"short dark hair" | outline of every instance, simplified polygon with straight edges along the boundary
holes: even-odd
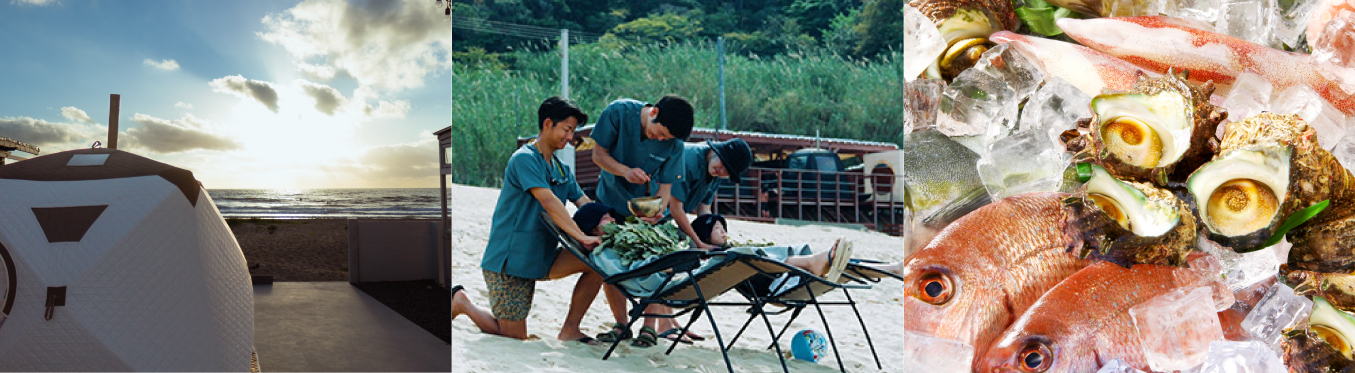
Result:
[[[675,95],[665,95],[654,106],[659,109],[657,117],[655,121],[663,125],[676,138],[686,141],[689,137],[693,126],[694,118],[694,111],[690,102],[683,98]]]
[[[711,238],[712,231],[716,223],[718,223],[727,230],[728,228],[725,218],[720,214],[704,214],[697,217],[691,224],[694,231],[699,239],[703,242],[709,243]]]
[[[546,119],[549,119],[556,123],[563,121],[570,117],[576,118],[581,126],[587,123],[589,117],[571,100],[557,96],[553,96],[546,99],[540,106],[538,110],[538,130],[543,129]]]

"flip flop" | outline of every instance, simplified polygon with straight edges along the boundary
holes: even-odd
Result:
[[[852,254],[852,244],[847,240],[840,237],[830,254],[830,266],[828,271],[823,277],[827,280],[835,283],[839,281],[847,265]]]
[[[456,285],[451,288],[451,292],[452,296],[456,296],[454,295],[459,291],[463,291],[464,289],[465,288],[461,285]]]
[[[694,339],[684,338],[680,336],[681,332],[681,328],[672,328],[658,334],[657,336],[671,341],[675,341],[686,344],[692,344]]]

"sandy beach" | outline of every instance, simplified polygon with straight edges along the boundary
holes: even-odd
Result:
[[[261,265],[251,273],[274,275],[274,281],[347,281],[348,249],[347,219],[301,219],[291,220],[227,219],[249,265]],[[271,234],[269,227],[274,227]]]
[[[600,360],[607,346],[591,346],[554,339],[568,307],[569,295],[578,276],[572,276],[561,280],[538,282],[528,328],[534,339],[522,341],[484,334],[467,318],[458,318],[452,322],[453,372],[727,372],[708,321],[704,317],[693,326],[694,331],[711,338],[691,345],[681,345],[666,356],[667,342],[651,348],[635,348],[624,342],[607,361]],[[902,283],[890,279],[871,289],[854,291],[853,295],[885,369],[877,369],[861,329],[849,306],[824,306],[824,313],[835,336],[843,364],[849,372],[884,372],[901,370],[902,327]],[[499,189],[453,185],[452,190],[452,216],[453,282],[465,286],[469,296],[479,305],[488,307],[487,293],[479,265],[489,232],[491,218]],[[828,249],[836,238],[845,237],[853,242],[855,257],[895,262],[903,260],[903,239],[877,232],[818,226],[795,227],[730,220],[731,239],[742,241],[767,241],[779,244],[810,244],[816,251]],[[736,372],[780,372],[781,368],[775,353],[767,348],[772,340],[763,323],[755,321],[729,352]],[[723,336],[730,338],[749,316],[741,307],[714,307],[713,313]],[[602,333],[611,319],[603,296],[599,295],[582,322],[585,333]],[[828,357],[816,363],[788,359],[789,369],[794,372],[837,372],[838,365],[830,350]],[[791,325],[790,330],[813,329],[824,333],[824,325],[810,308]],[[735,292],[729,292],[714,301],[740,301],[744,299]],[[771,321],[777,329],[788,320],[788,315],[771,316]],[[782,348],[789,351],[789,336],[782,338]],[[833,300],[845,300],[838,291],[829,297]]]

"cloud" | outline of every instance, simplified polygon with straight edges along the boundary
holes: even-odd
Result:
[[[54,145],[88,141],[90,143],[97,140],[103,140],[107,136],[99,134],[98,128],[71,124],[54,123],[43,120],[26,117],[2,117],[0,121],[0,136],[37,146]]]
[[[381,100],[376,108],[370,105],[365,105],[364,110],[364,114],[371,118],[404,118],[411,107],[410,103],[406,100],[398,100],[393,102]]]
[[[173,105],[177,108],[179,108],[187,110],[191,110],[193,109],[193,105],[180,101]]]
[[[160,62],[157,62],[150,59],[144,59],[143,64],[162,70],[171,71],[178,70],[180,66],[176,61],[172,59],[164,60]]]
[[[338,73],[334,67],[326,65],[316,65],[302,62],[297,64],[299,69],[310,78],[323,81],[332,79]]]
[[[86,123],[94,123],[94,121],[90,118],[86,112],[80,109],[73,107],[62,107],[61,112],[62,116],[68,120]]]
[[[15,4],[23,6],[45,6],[55,4],[61,4],[55,0],[11,0],[10,4]]]
[[[432,10],[424,0],[348,2],[343,0],[307,0],[284,12],[265,16],[262,21],[267,31],[257,33],[263,40],[282,46],[297,60],[298,69],[322,80],[342,71],[356,79],[360,85],[390,91],[422,87],[425,77],[449,67],[450,41],[449,29],[442,20],[442,14]],[[322,60],[314,64],[310,60]]]
[[[209,83],[215,92],[228,93],[234,94],[243,98],[252,98],[263,104],[276,114],[278,111],[278,94],[271,84],[267,82],[255,80],[249,80],[239,75],[235,75],[216,79]]]
[[[314,83],[309,81],[299,80],[303,91],[306,95],[312,97],[315,101],[315,108],[319,111],[328,115],[333,116],[338,109],[347,103],[347,99],[336,89],[326,85]]]
[[[168,120],[154,117],[144,114],[138,113],[133,116],[132,121],[141,126],[137,128],[129,128],[126,132],[129,147],[140,147],[156,153],[177,153],[196,149],[215,150],[230,150],[241,149],[242,145],[238,141],[205,131],[208,123],[191,115],[186,115],[178,120]]]
[[[412,143],[377,146],[363,151],[360,159],[363,161],[348,164],[321,167],[329,172],[341,175],[347,175],[360,180],[367,180],[369,184],[386,186],[393,185],[409,185],[413,182],[424,181],[434,181],[439,172],[437,161],[437,144],[435,139],[430,138]]]

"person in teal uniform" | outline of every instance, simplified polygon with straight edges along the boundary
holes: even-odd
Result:
[[[700,249],[709,250],[718,247],[700,238],[694,230],[686,213],[693,213],[699,215],[712,213],[712,205],[718,188],[727,180],[737,186],[741,181],[741,177],[751,164],[753,157],[750,147],[744,140],[736,138],[722,142],[690,143],[684,144],[683,159],[684,168],[679,180],[671,189],[672,200],[669,205],[669,210],[675,212],[672,216],[675,223],[693,242]]]
[[[518,339],[528,339],[526,319],[530,310],[536,281],[561,278],[578,273],[582,274],[575,286],[568,312],[558,335],[558,339],[593,344],[593,339],[580,331],[579,324],[602,284],[602,277],[573,255],[558,249],[558,241],[540,219],[541,213],[545,211],[556,226],[589,249],[599,246],[600,239],[582,231],[571,218],[563,201],[572,201],[577,207],[591,202],[583,193],[570,170],[553,154],[572,140],[575,127],[589,118],[571,101],[556,96],[545,100],[538,109],[538,136],[536,140],[519,148],[510,158],[506,168],[501,191],[492,218],[491,230],[481,265],[490,301],[490,311],[474,306],[459,284],[453,288],[452,317],[467,314],[482,332]],[[626,320],[623,313],[613,315],[619,320]]]
[[[683,169],[682,158],[683,142],[689,137],[693,123],[693,108],[686,99],[668,94],[652,105],[631,99],[619,99],[609,104],[600,115],[590,135],[597,143],[591,158],[604,172],[600,173],[596,194],[599,201],[610,206],[628,206],[627,202],[634,198],[658,195],[663,198],[666,207],[671,199],[671,186],[679,178]],[[632,215],[627,209],[621,208],[617,211],[626,217]],[[655,217],[644,219],[652,223],[660,219]]]

